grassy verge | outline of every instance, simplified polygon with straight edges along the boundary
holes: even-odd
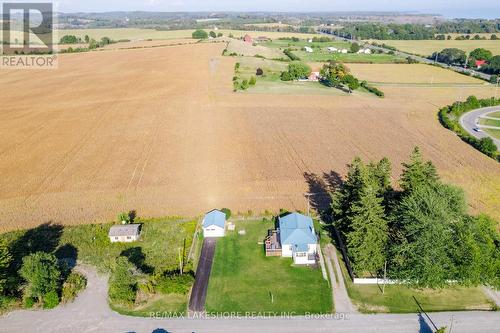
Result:
[[[111,304],[111,308],[121,314],[125,315],[141,317],[151,317],[158,313],[164,316],[180,316],[186,314],[188,299],[187,301],[186,295],[172,294],[166,295],[156,296],[152,298],[145,303],[133,308],[120,305]]]
[[[416,298],[424,310],[429,312],[446,311],[487,310],[491,310],[495,309],[494,305],[491,300],[487,297],[479,287],[470,288],[464,287],[452,287],[441,289],[416,289],[401,285],[385,285],[385,293],[382,293],[382,285],[355,285],[349,277],[343,261],[340,263],[349,296],[360,312],[365,313],[411,313],[418,312],[418,307],[413,297]],[[338,253],[339,259],[343,257]]]
[[[500,119],[497,120],[493,119],[481,119],[480,122],[480,124],[484,125],[500,127]]]
[[[321,270],[307,267],[293,267],[291,258],[271,257],[265,257],[264,249],[262,244],[268,229],[273,228],[273,224],[269,222],[257,221],[236,222],[236,231],[230,232],[223,238],[218,241],[208,289],[206,308],[210,312],[217,312],[230,311],[243,313],[248,312],[271,312],[277,314],[285,312],[297,315],[308,313],[330,313],[332,309],[331,293],[327,282],[322,277]],[[237,230],[245,230],[246,235],[239,235]]]
[[[320,51],[315,50],[312,54],[304,51],[293,51],[297,56],[304,61],[309,62],[325,62],[333,60],[345,63],[360,63],[377,64],[400,63],[407,63],[407,61],[403,58],[392,55],[386,54],[364,54],[350,53],[344,54],[334,53],[330,53],[327,51],[320,50]]]

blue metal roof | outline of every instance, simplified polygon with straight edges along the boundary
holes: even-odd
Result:
[[[214,225],[223,228],[225,227],[226,215],[222,212],[218,210],[212,210],[205,215],[203,222],[203,227],[205,228]]]
[[[317,240],[314,229],[313,222],[311,218],[298,213],[292,213],[290,214],[279,218],[280,241],[282,245],[293,245],[294,248],[301,249],[307,248],[307,244],[315,244]]]

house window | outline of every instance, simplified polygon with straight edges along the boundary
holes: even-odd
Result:
[[[306,255],[306,253],[304,252],[298,252],[294,255],[297,257],[305,257]]]
[[[117,239],[118,241],[119,237],[114,237],[116,241]]]
[[[131,236],[127,236],[127,239],[131,239]]]

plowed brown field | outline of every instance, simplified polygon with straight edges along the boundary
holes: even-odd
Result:
[[[401,163],[415,145],[421,146],[425,155],[436,163],[444,179],[465,187],[473,212],[484,211],[500,219],[500,165],[464,143],[438,123],[436,115],[438,107],[473,94],[490,97],[494,92],[488,87],[448,88],[444,87],[383,87],[386,98],[380,99],[370,96],[304,96],[232,93],[233,57],[220,57],[224,44],[197,44],[160,48],[96,52],[61,55],[58,71],[2,71],[0,77],[0,229],[9,230],[51,221],[69,224],[97,222],[112,219],[121,211],[134,209],[142,216],[169,215],[196,215],[214,207],[228,207],[235,211],[274,209],[281,207],[301,210],[307,205],[302,193],[310,190],[303,174],[341,173],[356,154],[368,160],[389,156],[394,163],[394,178],[398,177]]]

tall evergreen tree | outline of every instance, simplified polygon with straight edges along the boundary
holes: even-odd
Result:
[[[425,287],[439,287],[446,284],[446,280],[456,278],[456,268],[453,255],[460,244],[454,243],[453,226],[462,220],[467,209],[463,192],[459,188],[439,183],[426,186],[416,186],[409,195],[404,196],[397,207],[393,218],[399,222],[403,239],[392,247],[392,272],[395,277],[408,281],[409,283]]]
[[[407,193],[412,191],[419,186],[424,185],[428,185],[436,183],[439,179],[435,166],[433,165],[431,161],[424,162],[422,155],[419,148],[415,147],[410,157],[410,163],[403,163],[403,172],[400,181],[400,185],[403,190]]]
[[[351,210],[352,215],[348,217],[352,231],[347,234],[347,238],[348,252],[353,262],[353,269],[359,276],[364,272],[369,272],[376,273],[382,269],[386,259],[387,231],[387,222],[385,216],[384,208],[382,204],[383,199],[377,196],[378,189],[374,186],[370,184],[361,191],[359,201],[355,202]]]

